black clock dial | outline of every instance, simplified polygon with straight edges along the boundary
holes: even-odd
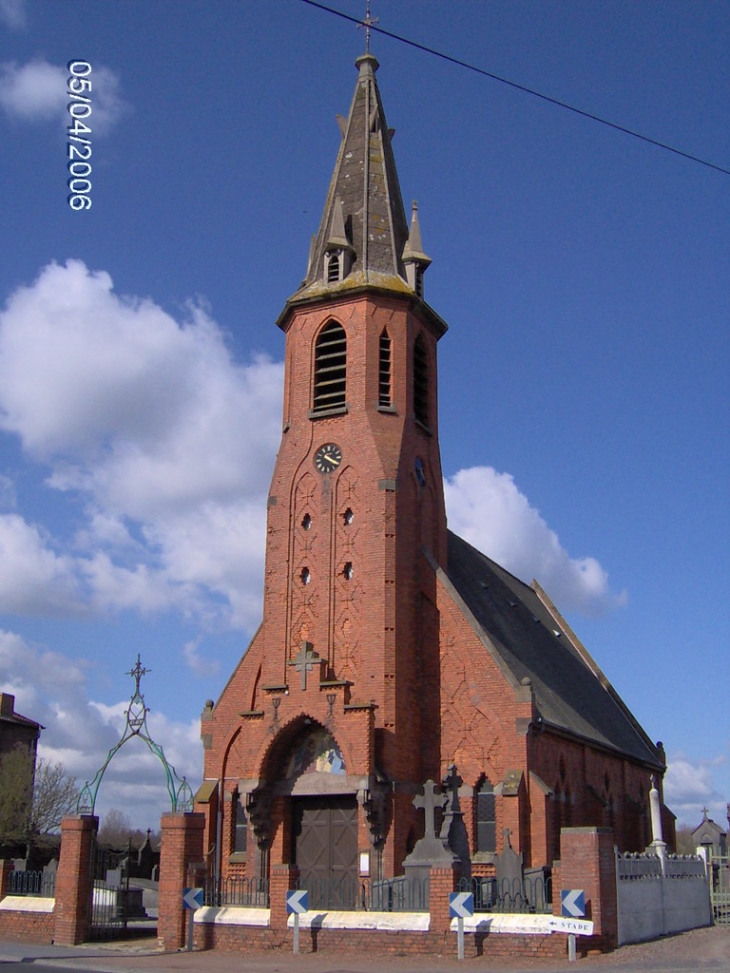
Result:
[[[314,459],[315,468],[321,473],[329,473],[335,470],[340,464],[342,460],[342,452],[339,446],[333,443],[327,443],[320,447],[315,454]]]

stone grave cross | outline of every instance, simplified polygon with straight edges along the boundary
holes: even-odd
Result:
[[[423,795],[417,795],[413,801],[413,805],[417,808],[423,808],[425,815],[425,839],[435,838],[435,810],[443,806],[444,800],[443,794],[437,793],[437,785],[430,779],[425,782]]]

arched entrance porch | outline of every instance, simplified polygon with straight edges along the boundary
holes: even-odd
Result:
[[[309,888],[311,906],[354,907],[359,878],[379,876],[382,869],[381,856],[388,788],[369,773],[352,773],[345,748],[327,726],[307,716],[301,716],[283,729],[272,742],[262,763],[260,777],[255,781],[240,781],[239,786],[243,792],[239,799],[246,810],[251,836],[248,875],[267,879],[272,864],[293,864],[298,868],[300,886]]]

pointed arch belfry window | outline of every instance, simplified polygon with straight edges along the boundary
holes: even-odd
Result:
[[[378,407],[389,409],[392,405],[392,343],[386,328],[380,335],[379,348],[379,372]]]
[[[418,335],[414,343],[413,362],[413,402],[415,419],[425,427],[429,427],[429,364],[426,343],[422,335]]]
[[[316,340],[315,347],[314,376],[312,404],[313,414],[344,409],[346,405],[346,372],[347,344],[345,329],[335,321],[330,321],[321,330]]]

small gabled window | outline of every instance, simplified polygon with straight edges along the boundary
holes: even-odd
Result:
[[[422,335],[418,335],[414,344],[413,363],[413,401],[415,419],[427,428],[429,424],[429,390],[428,355],[425,341]]]
[[[313,412],[321,412],[337,409],[344,409],[346,405],[346,335],[344,329],[336,322],[332,321],[322,329],[316,340],[315,351],[313,401]]]
[[[379,384],[378,405],[382,408],[390,408],[392,404],[391,384],[392,366],[391,348],[392,344],[389,336],[387,330],[384,330],[380,336],[379,349]]]

